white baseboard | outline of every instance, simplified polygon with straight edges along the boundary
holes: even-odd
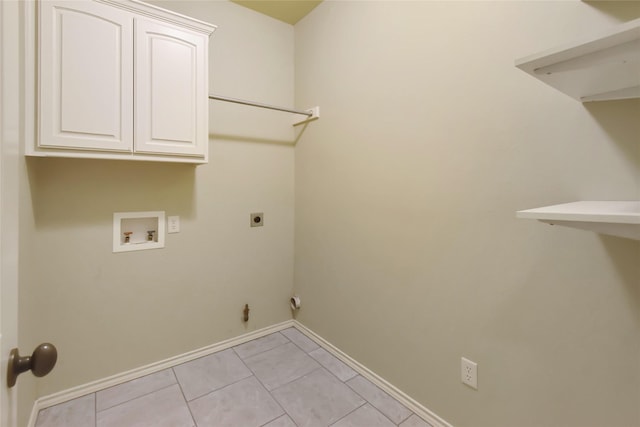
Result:
[[[326,350],[330,352],[348,366],[373,383],[404,405],[410,410],[429,423],[434,427],[452,427],[452,425],[427,408],[422,405],[390,383],[349,356],[320,336],[294,319],[293,326]]]
[[[43,397],[36,400],[33,406],[28,425],[27,427],[35,427],[38,412],[43,409],[83,396],[139,378],[202,357],[224,350],[293,326],[312,340],[397,400],[417,415],[435,427],[453,427],[449,423],[367,368],[343,352],[326,340],[295,320],[289,320],[274,325],[192,351],[144,366]]]
[[[85,384],[42,397],[36,400],[33,406],[27,427],[35,427],[38,412],[43,409],[120,384],[202,357],[221,351],[293,326],[293,319],[254,331],[195,350],[157,362]]]

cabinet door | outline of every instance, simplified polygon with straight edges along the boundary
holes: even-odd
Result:
[[[42,147],[116,151],[131,151],[133,146],[133,17],[122,10],[93,2],[65,1],[43,1],[39,3],[40,15],[39,135],[38,144]]]
[[[208,147],[208,86],[207,40],[206,36],[166,24],[136,19],[135,115],[136,119],[135,142],[135,153],[173,154],[204,157]]]

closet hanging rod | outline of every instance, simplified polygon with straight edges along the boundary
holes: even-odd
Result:
[[[277,106],[249,101],[233,98],[210,94],[209,99],[217,100],[239,104],[280,111],[303,115],[310,117],[314,116],[313,110],[305,111],[290,109]]]

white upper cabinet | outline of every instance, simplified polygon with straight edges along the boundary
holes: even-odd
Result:
[[[40,133],[39,140],[42,147],[120,151],[131,152],[133,144],[133,45],[129,42],[133,35],[133,17],[124,11],[97,3],[69,2],[42,2],[40,13]]]
[[[169,154],[176,153],[194,156],[204,156],[207,146],[208,131],[207,120],[207,104],[208,100],[206,66],[202,62],[206,55],[207,36],[187,32],[175,27],[146,20],[140,18],[136,23],[136,81],[135,98],[136,126],[135,151],[139,153]]]
[[[27,142],[26,155],[166,161],[204,163],[208,160],[208,40],[215,26],[136,1],[128,0],[84,0],[67,1],[54,0],[38,2],[38,35],[36,86],[37,106],[34,110],[37,120],[36,143]]]

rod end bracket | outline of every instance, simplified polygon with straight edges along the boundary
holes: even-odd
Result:
[[[305,119],[299,122],[294,123],[293,126],[297,126],[308,123],[315,120],[319,119],[320,115],[320,108],[319,106],[315,106],[315,107],[305,110],[307,112],[311,114]]]

